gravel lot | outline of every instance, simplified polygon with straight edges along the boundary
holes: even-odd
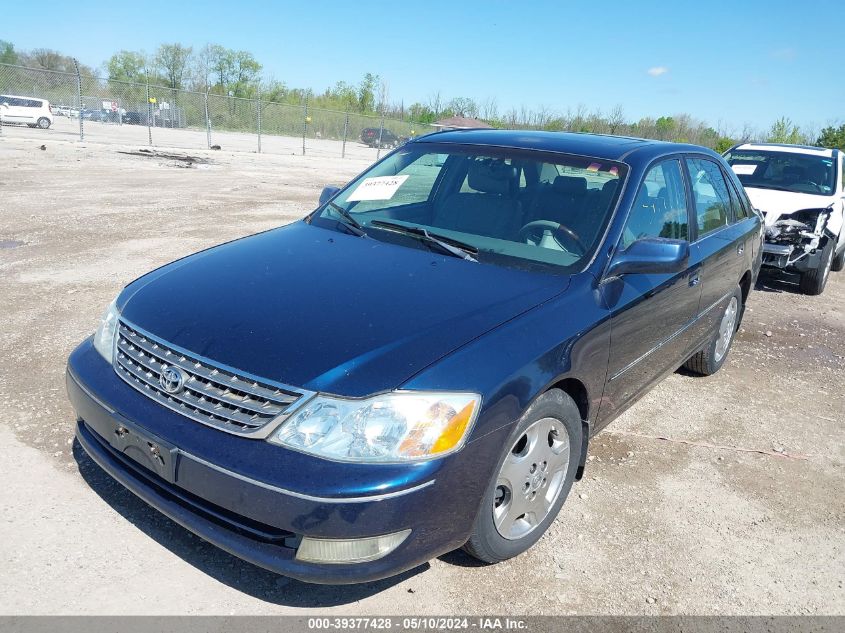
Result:
[[[134,154],[147,138],[125,140],[139,145],[78,144],[68,132],[4,128],[0,144],[0,295],[4,330],[0,345],[0,454],[5,465],[0,501],[0,612],[5,614],[128,613],[252,614],[326,612],[364,614],[572,614],[845,614],[845,393],[845,273],[833,274],[824,296],[805,297],[788,280],[766,277],[751,296],[748,313],[725,368],[712,378],[674,374],[594,440],[585,479],[577,485],[557,521],[537,546],[523,556],[495,566],[482,566],[455,552],[393,580],[353,587],[311,586],[274,575],[233,558],[178,527],[116,485],[72,444],[74,417],[63,390],[64,361],[74,346],[93,331],[99,314],[125,283],[151,268],[210,245],[295,220],[314,207],[322,185],[344,183],[375,157],[375,151],[352,143],[351,158],[340,160],[339,143],[304,157],[296,155],[296,139],[288,139],[293,154],[232,153],[237,135],[218,152],[190,151],[195,163]]]

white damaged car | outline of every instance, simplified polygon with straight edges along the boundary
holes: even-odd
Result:
[[[763,214],[765,231],[762,265],[800,273],[800,290],[806,294],[817,295],[822,293],[831,270],[840,271],[845,267],[845,231],[843,227],[843,210],[845,190],[843,186],[843,153],[838,150],[810,146],[762,143],[746,143],[734,147],[724,155],[744,187],[753,205]]]

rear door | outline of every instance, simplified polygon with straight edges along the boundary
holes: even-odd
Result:
[[[24,106],[25,100],[15,97],[5,97],[3,102],[6,107],[4,107],[3,119],[5,122],[16,123],[20,123],[25,122],[24,118],[26,109]]]
[[[35,99],[23,99],[22,120],[27,123],[36,123],[38,119],[42,114],[43,102]]]
[[[614,418],[665,375],[676,368],[685,360],[684,353],[688,346],[688,329],[697,315],[700,291],[697,256],[691,253],[690,266],[680,273],[651,275],[643,274],[626,274],[620,277],[606,280],[601,286],[605,301],[611,312],[611,342],[607,384],[599,415],[599,425]],[[629,214],[617,250],[623,250],[639,238],[654,237],[689,239],[689,208],[681,157],[674,157],[657,163],[648,170]]]
[[[696,246],[701,260],[701,293],[698,320],[692,332],[692,347],[696,347],[712,333],[722,314],[722,309],[738,284],[744,272],[747,259],[744,249],[752,247],[745,242],[748,238],[747,225],[736,217],[729,186],[719,164],[707,156],[687,155],[685,160],[690,186],[695,220],[692,227]]]

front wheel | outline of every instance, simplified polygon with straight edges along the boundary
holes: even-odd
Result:
[[[48,129],[50,126],[50,120],[45,117],[42,117],[37,120],[37,127],[41,129]]]
[[[579,410],[571,397],[559,390],[553,389],[540,396],[527,410],[513,432],[500,459],[475,521],[471,535],[464,548],[473,557],[488,563],[500,562],[526,551],[538,540],[555,519],[572,486],[578,466],[583,438]]]
[[[804,294],[811,295],[821,295],[826,285],[833,262],[835,247],[835,240],[830,237],[827,241],[822,251],[818,267],[802,273],[799,284],[800,289]]]
[[[721,368],[726,359],[734,338],[742,311],[742,292],[738,286],[731,296],[711,340],[704,349],[694,355],[684,364],[685,368],[695,373],[706,376],[712,375]]]
[[[845,266],[845,246],[843,246],[843,250],[836,256],[835,256],[831,265],[831,270],[837,272],[842,271]]]

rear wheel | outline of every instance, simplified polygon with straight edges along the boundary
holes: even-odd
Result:
[[[834,258],[835,240],[828,239],[822,251],[819,266],[815,268],[802,273],[799,284],[800,289],[804,294],[811,295],[819,295],[823,292],[827,282]]]
[[[469,539],[463,548],[472,556],[488,563],[503,561],[527,550],[539,539],[556,517],[570,490],[577,470],[583,438],[579,411],[571,397],[559,390],[553,389],[539,397],[524,414],[507,444],[484,498]]]
[[[694,355],[684,364],[685,368],[695,373],[706,376],[711,375],[720,369],[726,359],[734,337],[742,310],[742,292],[738,286],[729,300],[711,340],[705,348]]]
[[[50,126],[50,120],[45,117],[40,117],[37,121],[36,125],[41,129],[48,129]]]

